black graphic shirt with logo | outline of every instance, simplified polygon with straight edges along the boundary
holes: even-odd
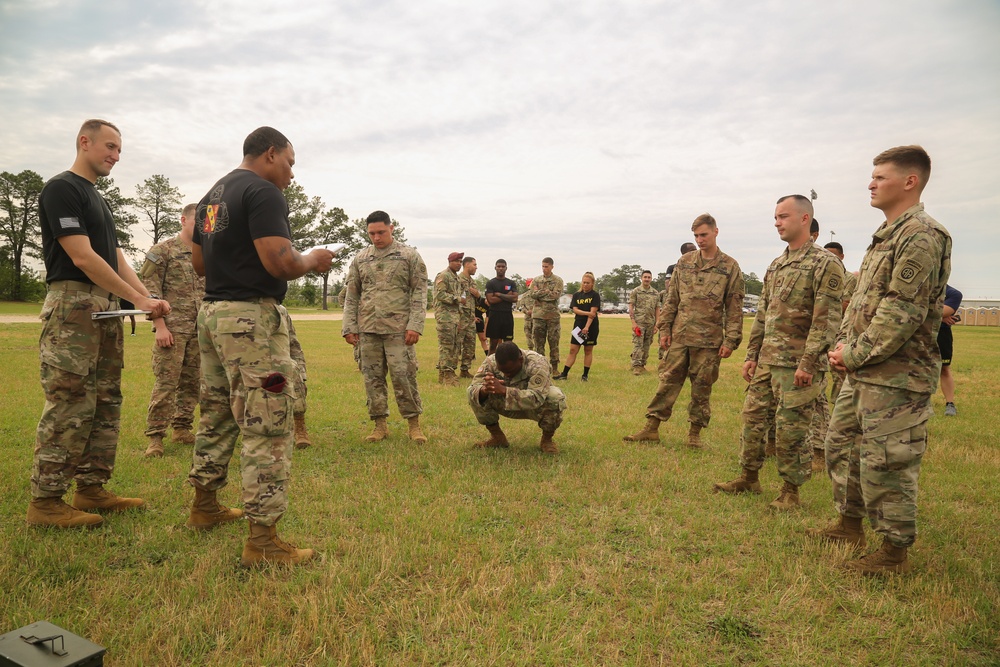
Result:
[[[236,169],[220,179],[198,205],[192,242],[201,246],[205,268],[205,301],[239,301],[265,297],[275,297],[280,303],[287,290],[287,282],[268,273],[260,259],[254,244],[255,239],[270,237],[291,238],[288,216],[288,206],[283,194],[275,185],[246,169]]]
[[[573,294],[570,305],[570,309],[577,308],[581,310],[588,311],[596,307],[599,314],[601,306],[601,298],[599,293],[594,290],[585,292],[581,290]],[[587,324],[588,316],[584,315],[575,314],[574,321],[574,327],[584,328]],[[596,315],[588,330],[591,338],[595,338],[599,330],[599,320]]]
[[[506,278],[500,278],[494,277],[487,282],[485,289],[485,295],[492,293],[509,295],[517,291],[517,286],[515,282]],[[512,312],[513,303],[503,300],[497,302],[489,305],[489,313],[495,313]]]
[[[46,282],[70,280],[94,284],[81,269],[77,268],[57,239],[69,235],[86,235],[95,253],[103,259],[117,272],[118,268],[117,253],[118,246],[113,215],[104,199],[90,181],[69,171],[65,171],[55,176],[44,185],[39,198],[39,215],[41,223],[43,257],[46,270]]]

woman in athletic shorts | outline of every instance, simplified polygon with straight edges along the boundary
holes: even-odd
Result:
[[[601,304],[600,294],[595,291],[595,278],[593,273],[588,272],[583,275],[581,286],[581,290],[573,294],[570,306],[575,316],[573,331],[580,330],[575,334],[571,332],[570,337],[570,349],[562,373],[554,377],[555,381],[568,379],[568,374],[575,362],[580,348],[584,347],[584,368],[581,380],[587,382],[593,358],[593,350],[597,343],[599,332],[599,322],[598,317]]]

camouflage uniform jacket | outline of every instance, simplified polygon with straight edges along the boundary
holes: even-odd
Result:
[[[197,318],[205,290],[205,282],[203,277],[197,275],[192,263],[192,251],[178,236],[152,246],[148,252],[138,275],[149,292],[169,302],[172,310],[164,319],[167,328],[174,333],[197,334]]]
[[[844,271],[838,259],[814,243],[808,241],[803,247],[793,251],[787,249],[771,263],[765,275],[757,313],[751,332],[746,360],[781,367],[792,367],[813,375],[829,369],[827,353],[834,341],[841,322],[842,308],[841,298],[844,282]]]
[[[471,276],[467,276],[464,272],[457,273],[461,290],[459,295],[464,294],[466,298],[465,304],[460,304],[461,317],[462,321],[474,321],[475,315],[476,298],[469,292],[470,287],[476,287],[474,280]]]
[[[462,288],[460,280],[457,274],[448,268],[437,274],[434,283],[434,292],[435,320],[440,323],[453,322],[459,322],[461,318],[460,307],[460,301],[462,293]]]
[[[532,312],[532,319],[558,320],[560,316],[558,302],[564,291],[564,281],[554,273],[547,277],[540,275],[534,278],[529,290],[533,299]]]
[[[647,288],[640,285],[631,291],[629,297],[629,303],[633,310],[634,318],[643,329],[654,324],[656,320],[656,315],[659,305],[660,297],[659,292],[650,286]]]
[[[841,301],[849,301],[852,297],[857,287],[858,281],[858,277],[853,273],[846,270],[845,267],[845,283]]]
[[[520,294],[517,305],[517,309],[522,312],[527,314],[532,311],[534,304],[534,298],[529,290]]]
[[[877,230],[862,262],[858,284],[844,317],[842,336],[845,340],[844,362],[852,380],[930,394],[936,391],[940,370],[940,354],[936,340],[941,321],[945,287],[950,274],[952,240],[948,231],[924,211],[923,204],[916,204],[891,223],[886,222]]]
[[[351,262],[346,283],[347,290],[342,327],[343,335],[363,333],[382,334],[395,334],[410,330],[422,334],[426,315],[427,273],[425,263],[415,249],[394,240],[388,247],[380,250],[372,245],[360,251]]]
[[[720,250],[712,260],[701,260],[700,251],[696,250],[682,256],[675,266],[667,292],[667,299],[661,312],[658,328],[662,335],[668,331],[672,339],[671,343],[700,348],[717,348],[723,345],[732,350],[737,349],[742,341],[743,319],[742,311],[745,289],[743,275],[737,261]]]
[[[477,396],[484,383],[486,374],[490,373],[505,383],[506,389],[504,409],[512,411],[529,411],[538,410],[545,403],[552,385],[550,364],[547,358],[531,350],[522,350],[524,362],[521,369],[515,376],[508,378],[499,370],[494,355],[488,355],[474,377],[470,385],[470,395]]]

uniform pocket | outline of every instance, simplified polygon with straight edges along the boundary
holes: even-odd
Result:
[[[287,435],[292,432],[292,419],[294,399],[289,390],[290,382],[279,383],[274,380],[277,373],[262,375],[241,368],[240,371],[246,391],[246,399],[244,409],[244,431],[251,434],[268,437]],[[271,390],[280,387],[279,391],[270,390],[262,386],[268,379]]]
[[[88,302],[62,299],[47,300],[40,317],[44,321],[43,330],[40,337],[40,362],[56,368],[77,375],[84,376],[88,374],[96,355],[97,336],[91,315],[93,309]]]
[[[240,316],[228,316],[226,317],[218,317],[216,323],[216,332],[220,334],[237,335],[252,335],[256,326],[256,319],[252,317]]]

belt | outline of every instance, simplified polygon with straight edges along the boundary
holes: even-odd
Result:
[[[109,299],[118,298],[108,291],[94,284],[70,280],[60,280],[49,283],[49,289],[55,291],[67,291],[88,292],[102,298]]]
[[[214,303],[224,302],[269,304],[280,305],[280,301],[275,297],[254,297],[235,299],[221,299],[207,298],[208,297],[201,299],[205,302]]]

